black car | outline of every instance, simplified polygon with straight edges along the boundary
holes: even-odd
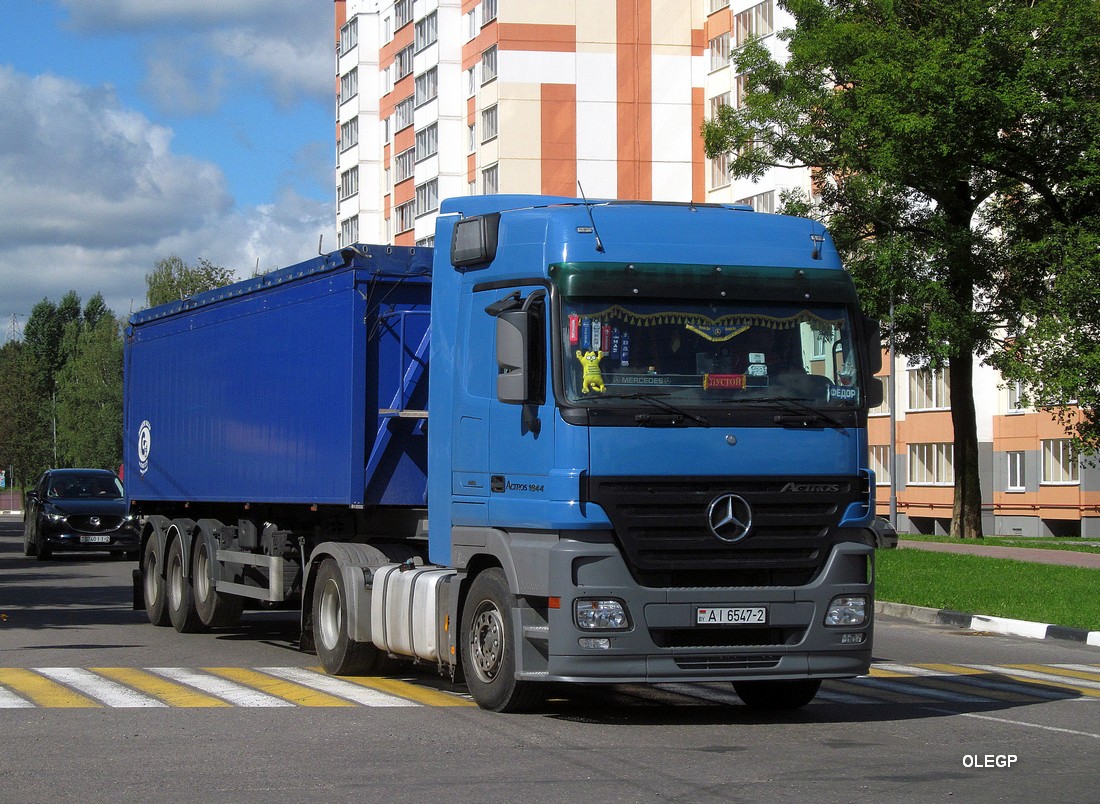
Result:
[[[24,511],[24,555],[47,561],[55,550],[106,550],[136,559],[139,547],[138,518],[129,514],[121,480],[110,470],[86,469],[55,469],[45,472],[31,491],[27,493]]]

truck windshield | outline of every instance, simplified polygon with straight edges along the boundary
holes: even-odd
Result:
[[[807,306],[762,302],[712,304],[658,299],[629,300],[567,297],[563,299],[560,336],[564,347],[564,388],[570,405],[637,405],[640,397],[658,398],[681,408],[717,408],[740,402],[751,404],[796,404],[818,408],[853,408],[862,404],[852,328],[847,309],[838,303]]]

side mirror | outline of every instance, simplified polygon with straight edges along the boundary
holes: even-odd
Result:
[[[863,330],[868,356],[869,367],[872,374],[881,370],[882,366],[882,353],[881,330],[879,320],[864,315],[863,322]]]
[[[498,369],[497,382],[497,397],[500,402],[510,404],[526,404],[530,397],[530,367],[528,363],[529,348],[533,316],[527,310],[511,310],[499,313],[496,318],[496,356]]]
[[[873,408],[881,406],[884,400],[884,388],[881,379],[877,377],[873,377],[866,383],[865,390],[865,394],[868,408]]]

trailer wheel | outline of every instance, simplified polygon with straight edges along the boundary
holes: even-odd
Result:
[[[197,616],[203,625],[210,628],[233,627],[239,622],[245,602],[240,598],[218,592],[211,578],[212,570],[212,558],[207,535],[201,528],[197,535],[193,556],[191,575],[191,584]]]
[[[314,586],[312,606],[313,627],[316,651],[325,670],[332,675],[368,675],[380,672],[386,663],[387,657],[373,644],[354,640],[349,636],[347,626],[347,599],[342,572],[336,559],[327,558],[320,565]]]
[[[821,685],[821,679],[804,679],[800,680],[767,680],[734,682],[733,686],[737,694],[747,706],[754,709],[772,711],[789,711],[799,709],[811,702],[816,695]]]
[[[518,645],[513,629],[511,616],[512,598],[504,572],[499,568],[490,568],[479,574],[474,580],[464,603],[460,635],[462,642],[462,664],[467,684],[474,699],[482,708],[498,712],[516,712],[528,710],[542,701],[543,691],[536,682],[517,680],[515,655]]]
[[[142,580],[144,604],[148,619],[155,626],[167,626],[171,624],[166,603],[166,592],[164,579],[160,576],[160,569],[163,559],[156,534],[152,534],[147,542],[144,551],[142,563]]]
[[[191,633],[203,630],[203,625],[198,615],[190,582],[184,575],[185,561],[183,539],[178,537],[172,540],[167,559],[166,590],[166,600],[170,620],[174,628],[181,633]]]

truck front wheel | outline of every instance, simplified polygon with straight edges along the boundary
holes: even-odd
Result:
[[[312,616],[316,651],[325,670],[333,675],[366,675],[381,672],[387,662],[387,656],[371,643],[360,642],[352,639],[348,633],[347,595],[340,566],[335,559],[327,558],[320,565],[315,581],[312,608]]]
[[[743,702],[751,708],[772,711],[788,711],[798,709],[810,703],[816,695],[821,685],[821,679],[801,679],[799,680],[770,680],[733,682],[734,689]]]
[[[516,651],[518,646],[511,620],[512,598],[504,572],[498,568],[491,568],[484,571],[474,579],[464,605],[461,626],[462,648],[462,664],[467,684],[474,699],[482,708],[498,712],[515,712],[527,710],[538,704],[542,698],[542,690],[536,682],[516,680]]]

